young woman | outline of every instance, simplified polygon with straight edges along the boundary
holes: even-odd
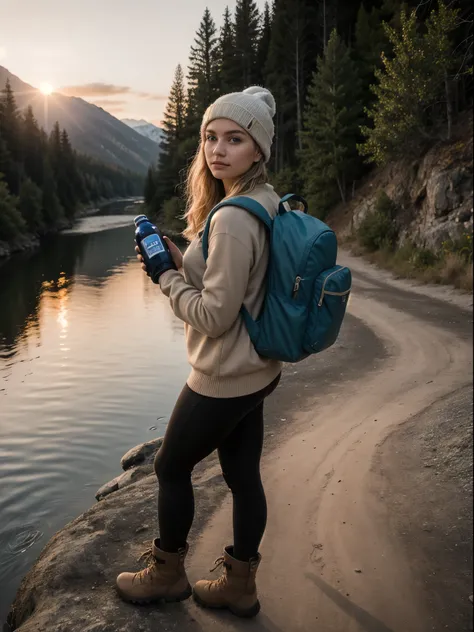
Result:
[[[172,310],[184,322],[191,374],[178,399],[167,428],[163,444],[155,459],[155,469],[159,484],[158,516],[159,538],[153,540],[149,566],[139,573],[122,573],[117,579],[117,589],[122,598],[131,602],[179,601],[190,597],[191,591],[184,565],[188,549],[187,538],[193,521],[194,501],[191,474],[196,464],[217,449],[224,477],[233,495],[233,545],[226,547],[217,565],[223,565],[223,576],[216,581],[198,581],[193,590],[194,599],[203,606],[229,609],[238,616],[255,616],[259,610],[255,579],[260,560],[259,547],[266,526],[267,506],[259,471],[264,429],[263,416],[264,400],[278,386],[281,370],[280,362],[261,357],[255,351],[239,312],[243,304],[255,319],[263,306],[269,247],[265,226],[245,210],[231,206],[224,207],[213,216],[209,236],[209,255],[206,263],[203,256],[201,235],[211,209],[224,198],[245,194],[263,205],[272,218],[277,213],[279,197],[268,183],[265,164],[269,160],[274,131],[275,101],[270,92],[260,87],[252,87],[242,92],[224,95],[209,107],[202,121],[200,146],[189,172],[187,226],[184,234],[191,242],[183,258],[178,248],[168,240],[177,270],[168,270],[158,279],[162,292],[169,297]]]

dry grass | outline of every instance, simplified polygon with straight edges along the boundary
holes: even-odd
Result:
[[[466,258],[457,253],[449,253],[437,260],[431,265],[421,265],[419,261],[419,251],[409,244],[395,251],[385,250],[380,250],[370,253],[365,250],[357,240],[344,240],[344,245],[349,248],[354,255],[361,256],[380,267],[391,271],[399,278],[417,279],[425,283],[432,283],[446,285],[450,285],[467,292],[473,292],[473,267],[472,262],[467,262]]]

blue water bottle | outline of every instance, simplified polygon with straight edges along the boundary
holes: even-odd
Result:
[[[135,236],[136,242],[139,248],[148,272],[153,282],[158,284],[160,275],[167,270],[177,270],[168,247],[161,233],[157,227],[149,221],[145,215],[140,215],[133,219],[136,227]]]

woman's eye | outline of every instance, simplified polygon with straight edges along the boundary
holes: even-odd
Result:
[[[208,135],[206,138],[207,141],[211,141],[215,140],[215,137],[211,135]]]
[[[231,139],[231,143],[232,142],[240,143],[241,141],[242,140],[238,137],[234,137]]]

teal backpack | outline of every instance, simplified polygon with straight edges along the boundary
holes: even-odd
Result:
[[[309,215],[306,201],[300,196],[289,194],[281,199],[276,217],[272,219],[262,205],[250,198],[241,196],[228,199],[214,207],[208,218],[202,238],[203,256],[207,260],[211,217],[222,207],[230,205],[244,209],[262,221],[268,229],[270,240],[270,255],[267,276],[267,290],[263,308],[257,320],[253,320],[246,308],[242,305],[241,312],[251,340],[259,355],[281,361],[294,363],[331,346],[337,339],[345,313],[351,288],[351,273],[348,268],[336,265],[337,241],[334,231],[318,219]],[[304,204],[304,211],[291,210],[288,203],[291,199]]]

